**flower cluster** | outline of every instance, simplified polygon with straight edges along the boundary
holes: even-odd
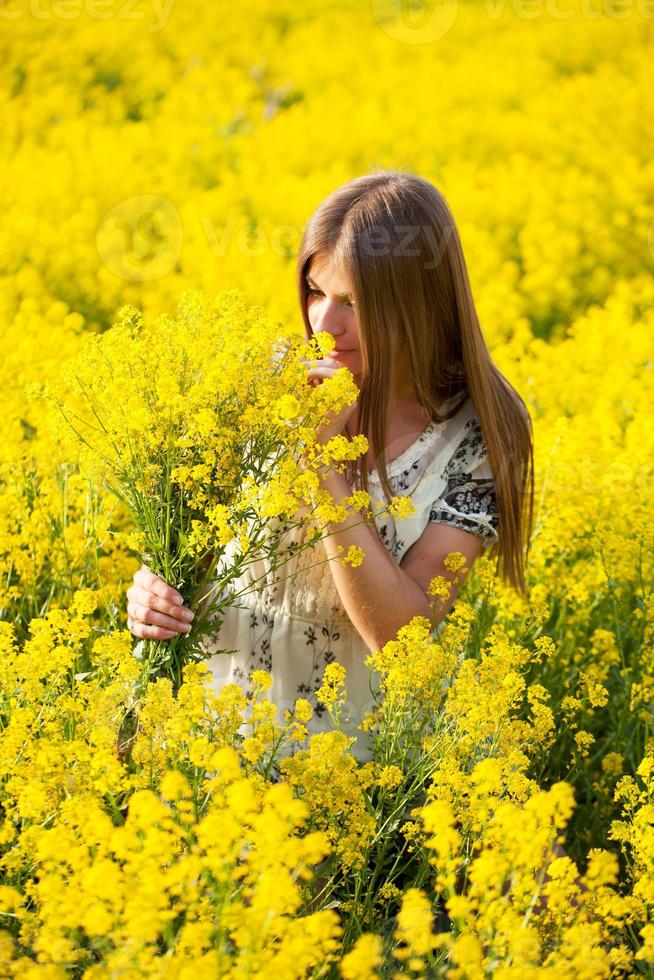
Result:
[[[305,355],[333,343],[323,335],[308,345],[280,336],[279,324],[244,304],[236,290],[211,298],[197,289],[181,296],[175,319],[162,315],[149,324],[135,307],[123,306],[113,327],[101,335],[89,334],[76,357],[67,360],[59,376],[38,392],[57,409],[50,426],[88,481],[104,484],[125,507],[135,525],[129,539],[147,565],[201,609],[189,635],[167,643],[144,643],[141,653],[148,675],[166,674],[180,685],[184,665],[203,656],[202,639],[215,628],[220,612],[235,599],[228,586],[249,566],[259,560],[281,561],[283,537],[311,522],[317,534],[306,536],[295,552],[313,546],[333,519],[345,519],[370,501],[359,492],[337,504],[325,489],[316,491],[317,471],[323,464],[353,460],[368,447],[364,435],[350,440],[339,434],[323,445],[315,436],[320,421],[329,410],[337,410],[354,401],[359,390],[345,367],[317,390],[306,384]],[[350,549],[344,560],[356,566],[364,559],[360,549]]]

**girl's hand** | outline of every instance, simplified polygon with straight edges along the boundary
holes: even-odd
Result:
[[[318,444],[324,445],[334,436],[342,433],[347,422],[357,409],[358,399],[350,405],[346,406],[338,412],[334,411],[327,412],[324,420],[318,428],[316,435]],[[306,362],[308,366],[308,383],[313,385],[320,384],[324,380],[333,376],[335,372],[342,367],[337,361],[331,358],[326,357],[321,360],[311,360]]]
[[[134,584],[127,591],[128,602],[127,609],[128,614],[127,627],[133,635],[140,638],[154,640],[169,639],[181,633],[188,633],[191,628],[190,623],[195,614],[183,604],[183,597],[163,580],[144,565],[133,576]]]

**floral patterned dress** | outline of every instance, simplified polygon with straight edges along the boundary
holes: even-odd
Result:
[[[315,712],[307,726],[310,735],[333,727],[325,706],[315,698],[326,665],[336,661],[346,668],[347,699],[342,712],[343,732],[357,738],[350,751],[362,761],[372,757],[367,734],[357,729],[366,712],[374,707],[373,695],[378,675],[363,663],[370,651],[344,610],[321,542],[289,560],[283,578],[268,576],[262,562],[253,564],[234,585],[234,589],[246,587],[246,576],[263,576],[264,587],[239,598],[239,605],[226,608],[221,628],[204,645],[210,657],[211,684],[218,690],[226,683],[235,682],[249,695],[249,680],[253,670],[262,669],[271,673],[273,683],[266,696],[277,705],[277,719],[283,723],[285,709],[293,709],[296,698],[308,699]],[[485,440],[470,397],[466,396],[454,417],[442,423],[430,422],[417,439],[386,468],[393,493],[411,496],[416,512],[409,517],[397,520],[386,514],[376,519],[379,532],[391,556],[398,563],[430,522],[446,523],[478,535],[487,548],[497,540],[499,519],[492,473],[488,462]],[[376,469],[369,472],[369,493],[377,505],[383,504],[384,496]],[[220,654],[220,649],[238,651]]]

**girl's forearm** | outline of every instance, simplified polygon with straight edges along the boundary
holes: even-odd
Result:
[[[329,524],[330,534],[322,542],[329,558],[333,560],[328,563],[346,613],[370,650],[381,649],[386,642],[395,638],[398,630],[418,614],[432,620],[432,607],[427,596],[420,587],[393,559],[373,528],[363,523],[352,526],[347,522]],[[330,493],[337,503],[352,493],[352,489],[345,476],[325,467],[321,476],[321,486]],[[342,556],[339,545],[346,551],[353,545],[359,546],[365,554],[363,563],[356,567],[344,565],[336,559]]]

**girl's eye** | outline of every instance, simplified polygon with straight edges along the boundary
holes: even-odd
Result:
[[[322,291],[317,289],[308,287],[307,291],[309,295],[323,295]],[[354,308],[354,301],[349,301],[345,304],[353,308]]]

